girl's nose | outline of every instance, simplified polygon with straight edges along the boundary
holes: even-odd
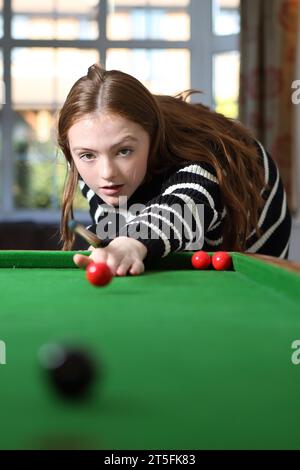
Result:
[[[99,168],[100,176],[105,180],[113,180],[117,175],[117,170],[115,166],[112,162],[107,159],[103,159],[100,163],[100,170]]]

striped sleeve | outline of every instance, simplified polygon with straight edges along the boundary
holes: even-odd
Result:
[[[81,178],[79,181],[79,186],[82,194],[87,200],[89,204],[90,210],[89,212],[93,222],[93,224],[87,227],[89,229],[95,233],[96,233],[96,226],[103,211],[102,205],[98,203],[97,196],[94,191],[89,188]]]
[[[280,176],[279,171],[276,164],[260,143],[258,143],[260,152],[263,159],[264,165],[265,185],[262,191],[262,194],[265,202],[259,216],[258,225],[261,231],[260,237],[257,237],[254,229],[247,238],[247,247],[246,251],[252,253],[259,253],[287,259],[290,240],[291,228],[291,217],[287,203],[286,194]]]
[[[147,258],[165,257],[171,252],[177,251],[202,249],[204,241],[204,235],[218,225],[223,212],[220,202],[218,181],[214,173],[214,169],[210,165],[203,163],[188,165],[178,170],[166,180],[159,195],[149,201],[141,212],[132,220],[124,226],[118,235],[132,237],[142,242],[148,249]]]

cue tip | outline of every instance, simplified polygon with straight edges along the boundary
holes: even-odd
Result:
[[[71,231],[74,231],[75,227],[76,228],[78,224],[74,219],[72,219],[68,222],[68,226]]]

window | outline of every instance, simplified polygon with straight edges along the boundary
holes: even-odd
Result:
[[[99,35],[97,18],[98,0],[42,0],[38,6],[36,0],[12,0],[12,37],[18,39],[32,39],[36,40],[41,39],[71,39],[96,39]]]
[[[239,24],[239,0],[44,0],[40,2],[33,0],[0,0],[0,80],[6,84],[0,90],[3,95],[0,118],[0,218],[4,219],[58,221],[60,216],[59,210],[63,185],[66,175],[66,164],[55,143],[57,114],[72,84],[81,76],[85,74],[89,65],[100,60],[108,69],[117,68],[133,75],[140,80],[155,93],[175,94],[189,88],[202,90],[202,94],[194,95],[191,101],[200,101],[232,117],[237,117],[237,94],[239,78],[239,57],[238,46]],[[87,202],[78,191],[75,202],[76,218],[89,222]],[[224,81],[224,69],[228,78]]]
[[[47,208],[56,210],[59,206],[66,168],[61,155],[57,154],[53,143],[55,139],[54,131],[56,120],[56,112],[63,102],[70,88],[74,82],[74,76],[79,77],[84,74],[90,64],[98,61],[98,54],[96,50],[89,49],[34,47],[17,47],[12,50],[11,61],[11,95],[13,132],[12,133],[14,164],[13,204],[16,209],[25,208],[30,209]],[[78,195],[77,208],[81,203],[83,209],[87,203]]]
[[[190,51],[187,49],[164,49],[107,49],[106,66],[109,69],[119,68],[123,71],[132,74],[154,93],[161,94],[175,94],[190,87],[190,78],[187,72],[190,68]],[[180,62],[180,68],[177,67]]]
[[[107,28],[107,38],[110,40],[152,39],[157,39],[169,41],[179,40],[186,41],[190,39],[190,16],[188,12],[189,0],[126,0],[109,0],[108,5]]]
[[[239,66],[240,62],[239,53],[236,51],[217,53],[213,55],[213,84],[214,106],[215,110],[231,118],[237,118],[238,114],[239,79]]]
[[[217,111],[229,117],[234,118],[238,118],[239,71],[240,73],[240,56],[238,48],[238,37],[240,30],[240,19],[239,6],[240,0],[213,0],[212,6],[213,8],[213,42],[214,46],[212,72],[213,70],[213,105]]]

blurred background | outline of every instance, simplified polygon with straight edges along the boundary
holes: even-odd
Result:
[[[239,119],[250,128],[272,154],[280,168],[293,214],[293,233],[289,258],[300,261],[300,139],[300,45],[300,0],[42,0],[0,0],[0,97],[1,101],[0,122],[0,249],[60,249],[59,239],[60,201],[66,174],[66,164],[56,145],[56,129],[57,114],[72,84],[85,73],[90,65],[99,61],[108,69],[117,69],[130,73],[140,80],[154,93],[175,94],[188,88],[197,88],[204,93],[193,98],[232,118]],[[88,205],[78,189],[75,205],[75,217],[85,225],[91,224]]]

